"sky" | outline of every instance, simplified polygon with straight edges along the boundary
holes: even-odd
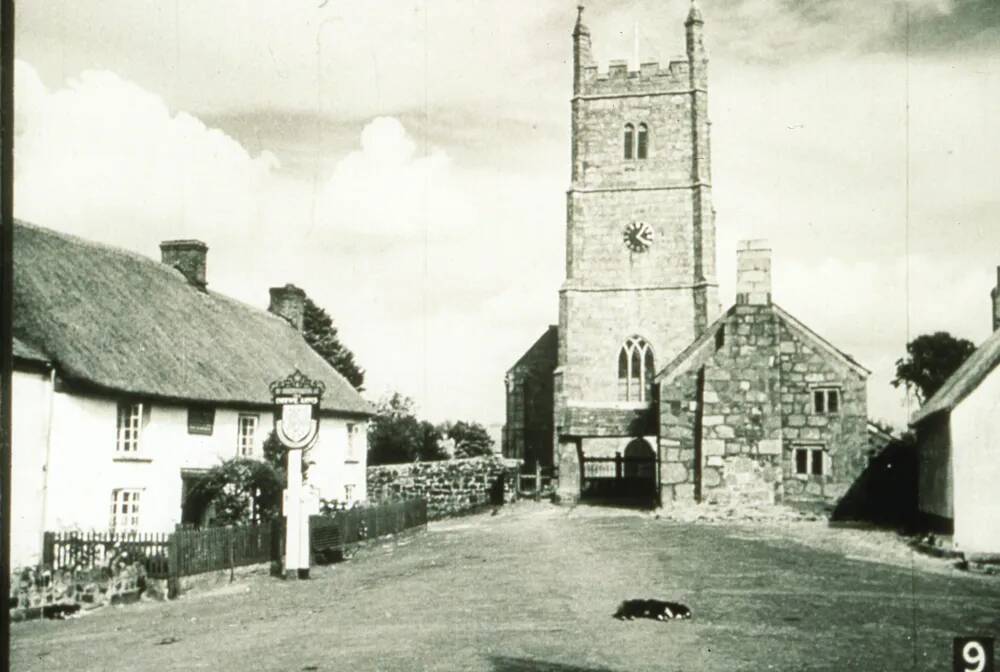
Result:
[[[196,237],[208,243],[208,287],[264,309],[270,287],[294,282],[331,314],[343,340],[366,369],[366,395],[374,400],[393,389],[411,396],[428,419],[504,420],[504,372],[557,317],[557,291],[564,277],[565,192],[568,187],[573,0],[411,0],[392,2],[216,0],[188,3],[147,0],[55,1],[17,5],[15,53],[15,217],[157,257],[161,240]],[[774,250],[774,300],[870,369],[869,414],[902,427],[913,404],[889,384],[909,338],[939,329],[980,343],[991,331],[989,294],[1000,266],[1000,123],[1000,4],[993,0],[701,0],[710,59],[709,90],[720,291],[724,308],[732,302],[737,240],[766,237]],[[666,62],[684,53],[684,20],[690,0],[588,0],[585,15],[598,61],[625,58]]]

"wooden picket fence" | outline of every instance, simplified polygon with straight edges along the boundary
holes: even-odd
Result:
[[[127,533],[66,531],[68,532],[44,532],[42,559],[43,565],[54,569],[89,568],[105,566],[117,559],[129,561],[137,557],[142,559],[147,574],[154,578],[165,578],[169,576],[168,551],[171,535],[167,533]]]
[[[283,529],[274,521],[268,521],[260,524],[202,529],[179,530],[170,535],[168,557],[172,576],[179,577],[267,562],[274,559],[273,535]]]
[[[336,550],[371,539],[399,533],[409,529],[426,526],[427,522],[427,501],[423,499],[407,499],[405,500],[391,500],[367,506],[341,510],[320,516],[314,516],[310,519],[312,544],[314,551]],[[336,529],[337,535],[331,535],[327,530]],[[324,545],[326,539],[331,540]]]
[[[171,533],[154,534],[95,532],[45,532],[43,546],[43,563],[53,569],[74,568],[88,569],[106,565],[116,557],[141,558],[149,577],[175,580],[185,576],[267,562],[283,560],[284,518],[278,518],[258,524],[202,529],[178,529]],[[427,503],[423,498],[385,502],[368,506],[342,510],[327,515],[311,517],[310,524],[314,550],[340,550],[365,540],[402,532],[408,529],[425,526],[427,522]]]

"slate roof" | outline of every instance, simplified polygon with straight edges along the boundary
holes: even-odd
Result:
[[[49,359],[67,384],[133,395],[224,404],[271,405],[269,382],[287,377],[295,368],[327,385],[320,409],[353,414],[372,414],[372,407],[350,384],[310,348],[300,333],[284,319],[211,291],[199,291],[178,270],[140,255],[17,221],[14,225],[13,331],[16,356]]]
[[[715,334],[736,310],[737,306],[733,305],[710,325],[705,331],[658,373],[654,379],[658,382],[669,382],[681,374],[703,363],[715,351],[714,344]],[[775,316],[801,338],[821,350],[838,359],[860,375],[867,377],[871,372],[859,363],[850,355],[838,349],[828,341],[776,304],[771,303],[770,307]]]
[[[939,390],[920,408],[911,417],[910,425],[916,425],[936,413],[950,411],[960,404],[1000,363],[1000,329],[991,335],[945,382]]]

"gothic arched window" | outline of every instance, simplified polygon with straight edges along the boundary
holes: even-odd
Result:
[[[628,338],[620,351],[618,361],[618,395],[620,400],[645,402],[651,400],[653,383],[655,372],[654,358],[652,349],[646,341],[640,337],[634,336]]]
[[[624,158],[628,160],[633,158],[634,153],[635,133],[635,127],[630,123],[625,125],[624,142]]]
[[[648,126],[644,123],[640,123],[638,128],[637,153],[637,159],[646,159],[648,155]]]

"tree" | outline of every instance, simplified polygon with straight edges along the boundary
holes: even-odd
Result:
[[[370,422],[368,440],[369,446],[368,465],[407,463],[415,460],[426,461],[443,460],[449,457],[448,453],[442,449],[440,442],[442,437],[439,429],[429,422],[419,420],[415,413],[415,405],[412,399],[397,392],[386,396],[378,403],[375,415]]]
[[[376,407],[376,414],[369,424],[368,442],[369,446],[368,465],[374,465],[403,463],[412,461],[419,456],[420,449],[424,441],[424,432],[414,412],[414,404],[413,400],[397,392],[382,398]]]
[[[350,384],[359,392],[363,390],[365,371],[356,363],[353,352],[341,343],[337,330],[334,326],[332,319],[326,311],[318,306],[307,296],[304,304],[303,327],[303,335],[308,344],[325,360],[347,379]]]
[[[484,426],[475,422],[458,421],[454,423],[445,423],[442,427],[442,434],[455,441],[455,458],[461,458],[492,455],[494,442]]]
[[[907,390],[914,390],[921,404],[925,403],[961,365],[975,350],[974,344],[966,339],[958,339],[945,332],[937,332],[919,336],[906,345],[908,357],[896,361],[896,376],[892,383],[895,388],[904,385]]]

